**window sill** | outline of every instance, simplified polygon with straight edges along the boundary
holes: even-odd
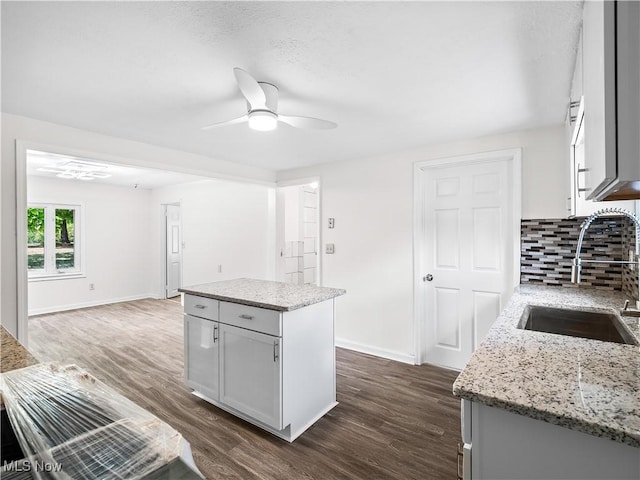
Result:
[[[38,275],[28,276],[28,282],[52,281],[56,280],[77,279],[82,278],[86,278],[85,274],[81,272],[73,272],[75,273],[62,274]]]

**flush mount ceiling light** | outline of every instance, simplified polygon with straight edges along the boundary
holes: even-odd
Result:
[[[102,179],[111,177],[111,175],[109,174],[97,172],[85,172],[70,170],[59,170],[52,168],[38,168],[38,171],[50,172],[51,173],[56,173],[56,177],[66,179],[93,180],[98,179]]]
[[[108,178],[112,176],[111,174],[105,172],[110,166],[91,162],[87,162],[79,160],[72,160],[60,165],[36,168],[39,171],[51,173],[55,173],[56,177],[66,179],[91,180]]]
[[[203,127],[203,131],[223,126],[247,122],[250,128],[260,131],[267,131],[274,130],[277,126],[278,121],[283,122],[296,128],[311,129],[332,129],[337,127],[336,123],[330,121],[309,117],[282,115],[277,112],[278,88],[271,84],[257,81],[247,72],[239,68],[234,68],[234,74],[239,88],[247,102],[248,113],[240,117],[232,120]]]
[[[111,175],[103,173],[95,172],[87,172],[69,171],[65,171],[55,175],[60,178],[70,179],[89,180],[102,179],[111,177]]]

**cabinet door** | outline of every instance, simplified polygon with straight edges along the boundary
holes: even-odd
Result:
[[[571,206],[570,215],[579,217],[588,216],[597,211],[606,208],[619,208],[634,211],[634,204],[632,200],[615,201],[599,202],[586,199],[585,178],[585,135],[586,127],[582,104],[577,115],[576,125],[571,142],[571,193]]]
[[[220,402],[225,404],[267,425],[282,430],[282,379],[281,356],[281,338],[220,323]]]
[[[213,400],[218,400],[219,342],[219,323],[185,314],[184,319],[185,361],[185,377],[187,385]]]
[[[600,208],[604,207],[586,199],[587,188],[584,186],[586,169],[584,164],[585,158],[584,150],[585,148],[584,142],[585,124],[582,104],[578,113],[574,132],[574,136],[571,143],[571,162],[572,196],[573,207],[571,213],[574,216],[587,216]]]
[[[615,2],[590,1],[584,3],[583,26],[583,72],[585,131],[585,178],[587,198],[596,198],[598,193],[616,178],[616,111],[615,60]]]

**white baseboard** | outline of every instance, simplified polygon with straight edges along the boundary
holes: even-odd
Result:
[[[338,347],[376,356],[413,365],[415,364],[415,359],[413,355],[409,355],[402,353],[359,343],[339,338],[335,338],[335,345]]]
[[[54,306],[34,309],[29,309],[28,316],[31,316],[59,312],[84,308],[103,305],[150,298],[157,299],[157,294],[144,294],[104,300],[97,300],[72,304]]]

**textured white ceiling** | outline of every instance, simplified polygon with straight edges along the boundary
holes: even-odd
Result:
[[[562,123],[567,102],[582,9],[580,2],[14,2],[2,1],[2,111],[111,135],[276,170],[385,153],[441,142]],[[260,81],[271,82],[280,88],[279,111],[284,114],[314,116],[338,122],[338,129],[325,131],[305,131],[282,125],[275,132],[256,132],[241,124],[204,132],[199,127],[237,117],[246,112],[246,104],[236,85],[232,70],[235,65],[248,71]]]

